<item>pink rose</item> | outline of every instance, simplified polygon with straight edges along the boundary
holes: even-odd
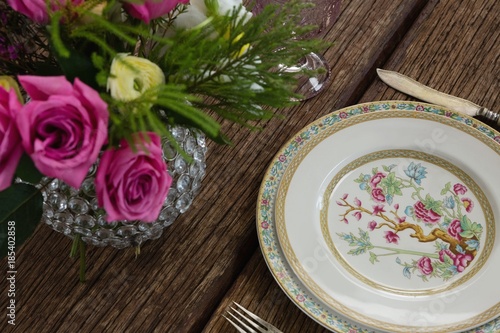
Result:
[[[431,259],[428,257],[424,257],[426,256],[422,257],[417,261],[417,266],[420,271],[423,275],[429,275],[433,272],[433,268],[431,263]]]
[[[107,150],[102,154],[95,179],[95,186],[99,205],[106,210],[108,222],[119,220],[140,220],[146,222],[152,222],[157,219],[169,190],[172,180],[167,170],[167,166],[162,157],[161,139],[156,133],[148,133],[150,139],[148,143],[142,134],[134,137],[136,147],[130,147],[126,140],[122,140],[119,148]]]
[[[25,15],[34,21],[41,24],[45,24],[49,22],[49,17],[47,7],[47,2],[44,0],[7,0],[9,5],[15,10]],[[73,5],[77,5],[81,4],[85,0],[49,0],[53,12],[63,8],[66,6],[67,2],[69,2]]]
[[[17,118],[17,123],[22,140],[23,147],[41,173],[49,177],[54,177],[62,180],[71,186],[78,188],[86,176],[91,166],[97,159],[102,146],[107,142],[108,111],[106,103],[102,100],[97,92],[76,78],[73,86],[64,76],[50,77],[26,76],[19,76],[20,82],[32,99],[20,112]]]
[[[385,196],[382,189],[380,188],[373,188],[371,194],[373,200],[377,202],[385,202]]]
[[[426,223],[437,223],[440,219],[442,217],[431,209],[426,209],[424,204],[420,201],[418,201],[418,202],[414,204],[414,207],[415,215]]]
[[[374,175],[373,175],[370,181],[370,185],[373,187],[375,187],[379,184],[382,179],[386,177],[386,175],[384,173],[378,172]]]
[[[385,231],[385,236],[387,243],[393,243],[398,244],[399,238],[399,236],[395,233],[392,231]]]
[[[8,92],[0,86],[0,191],[3,191],[11,185],[17,165],[22,155],[23,151],[21,144],[21,138],[19,134],[15,119],[22,107],[20,102],[14,89],[12,89]]]
[[[453,186],[453,191],[454,191],[456,195],[462,195],[466,193],[467,192],[467,188],[463,185],[459,183],[458,183]]]
[[[461,224],[459,220],[458,219],[454,219],[449,225],[447,230],[449,235],[460,241],[461,239],[460,233],[462,232]]]
[[[185,4],[189,3],[189,0],[146,0],[138,2],[126,2],[124,6],[129,14],[134,17],[143,21],[148,24],[153,19],[158,18],[170,12],[180,3]]]

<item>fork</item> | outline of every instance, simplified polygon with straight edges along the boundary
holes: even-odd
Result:
[[[241,333],[284,333],[278,329],[274,326],[260,318],[237,303],[233,302],[236,307],[230,305],[222,316],[227,320]]]

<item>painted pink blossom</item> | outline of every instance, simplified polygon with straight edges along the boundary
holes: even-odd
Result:
[[[460,233],[462,232],[461,224],[459,220],[458,219],[454,219],[449,225],[447,230],[449,235],[460,241],[461,239]]]
[[[346,200],[348,198],[348,194],[346,192],[342,197],[342,199]]]
[[[397,210],[399,209],[399,205],[397,202],[394,206],[394,209]]]
[[[354,199],[354,204],[359,207],[363,204],[362,203],[357,197]]]
[[[301,294],[298,294],[296,297],[297,301],[299,302],[303,302],[305,301],[305,297]]]
[[[269,226],[268,222],[264,221],[261,223],[261,227],[264,229],[268,229],[269,227]]]
[[[454,260],[456,257],[456,255],[449,250],[448,249],[444,249],[439,251],[439,260],[442,262],[446,261],[445,260],[444,256],[446,255],[447,256],[451,259]]]
[[[399,236],[395,233],[392,231],[385,231],[385,238],[388,244],[389,243],[393,243],[398,244],[399,238]]]
[[[381,172],[377,172],[375,175],[374,174],[370,180],[370,183],[371,187],[375,187],[379,184],[382,179],[386,177],[386,175],[385,174]]]
[[[421,257],[417,262],[417,266],[420,272],[424,275],[430,275],[433,271],[433,267],[431,261],[432,260],[428,257],[424,256],[425,257]]]
[[[352,214],[358,221],[362,218],[362,213],[358,211]]]
[[[398,222],[401,223],[405,222],[406,220],[406,216],[402,216],[404,217],[397,217]]]
[[[14,177],[14,174],[23,152],[21,142],[21,138],[16,125],[16,117],[21,108],[21,104],[14,89],[12,89],[8,92],[0,86],[0,191],[2,191],[10,186]]]
[[[348,222],[347,218],[343,218],[342,222],[346,223],[344,224],[349,224],[349,220]]]
[[[368,227],[371,231],[375,230],[376,226],[377,228],[377,222],[373,220],[368,223]]]
[[[474,204],[472,200],[468,198],[462,198],[461,200],[466,210],[466,212],[470,213],[472,210],[474,206]]]
[[[384,210],[384,206],[379,204],[380,205],[377,205],[373,206],[373,210],[372,215],[376,215],[380,213],[387,212]]]
[[[467,188],[462,184],[458,183],[453,186],[453,191],[454,191],[456,195],[462,195],[466,193],[467,192]]]
[[[428,223],[433,223],[431,224],[437,223],[441,219],[441,215],[438,214],[431,209],[426,209],[424,204],[420,201],[419,201],[414,204],[414,210],[416,217],[422,220],[423,222]]]
[[[380,188],[373,188],[371,194],[373,200],[377,202],[385,202],[385,196],[382,189]]]
[[[458,253],[454,259],[454,264],[457,268],[458,273],[459,272],[463,272],[468,265],[473,259],[473,256],[469,254],[466,254]]]

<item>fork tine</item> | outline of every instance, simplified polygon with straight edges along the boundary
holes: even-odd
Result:
[[[230,306],[229,308],[240,316],[246,322],[252,326],[253,327],[250,327],[240,320],[233,314],[229,312],[228,313],[237,320],[241,323],[248,329],[255,333],[259,332],[263,333],[267,332],[267,329],[263,329],[265,328],[260,326],[255,322],[251,320],[254,317],[250,317],[239,311],[235,308]]]
[[[224,318],[236,328],[238,332],[243,333],[248,333],[248,332],[242,329],[239,325],[234,322],[228,317],[224,315],[222,315]]]
[[[232,302],[237,306],[249,316],[264,327],[269,328],[269,324],[265,321],[251,312],[247,310],[247,309],[235,302]]]
[[[259,330],[257,331],[232,313],[228,311],[227,314],[234,320],[238,323],[240,324],[238,326],[243,332],[248,333],[255,333],[264,332],[260,330],[258,326],[254,326],[255,324],[251,322],[249,322],[248,318],[244,317],[241,317],[245,320],[250,324],[257,329]],[[237,311],[233,308],[229,308],[231,309],[237,313],[238,315],[242,316],[242,314]],[[232,322],[233,326],[236,323]],[[242,329],[245,327],[246,331]],[[227,318],[228,320],[231,318]]]

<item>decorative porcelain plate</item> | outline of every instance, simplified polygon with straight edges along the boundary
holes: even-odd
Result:
[[[257,210],[258,233],[262,251],[271,271],[284,291],[304,312],[329,329],[340,332],[496,332],[500,325],[500,290],[498,284],[500,273],[500,228],[495,228],[495,220],[500,218],[500,177],[496,177],[500,163],[500,134],[476,120],[430,104],[390,101],[364,104],[340,110],[316,121],[298,133],[280,151],[271,164],[262,183]]]

